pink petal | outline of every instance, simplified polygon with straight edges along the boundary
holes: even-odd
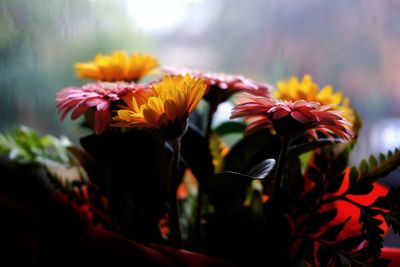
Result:
[[[260,116],[260,117],[254,119],[251,124],[249,124],[245,131],[247,133],[245,134],[250,134],[260,129],[266,128],[270,128],[272,124],[270,120],[266,117],[264,117]],[[247,118],[245,121],[249,121],[247,119],[251,119],[252,118]]]
[[[108,109],[106,110],[97,110],[95,114],[95,133],[98,135],[100,135],[108,126],[111,119],[111,115],[109,110]]]
[[[97,97],[93,97],[95,98],[90,98],[85,100],[85,104],[88,106],[96,106],[100,104],[104,101],[105,101],[104,99]]]
[[[290,115],[296,120],[300,122],[301,123],[305,124],[309,122],[310,122],[311,119],[302,112],[295,110],[296,111],[292,111]]]
[[[96,110],[102,110],[100,111],[107,110],[109,108],[110,104],[108,101],[104,100],[101,101],[101,102],[97,104],[96,108],[98,109]]]
[[[268,110],[268,113],[272,113],[278,111],[276,110],[282,109],[286,110],[288,112],[292,111],[290,110],[292,109],[288,106],[282,103],[278,103],[276,104]]]
[[[69,99],[71,100],[66,100],[62,102],[57,103],[57,108],[60,110],[64,109],[70,107],[68,108],[73,108],[79,104],[82,100],[80,99]]]
[[[329,105],[325,105],[320,108],[321,111],[325,111],[330,110],[336,107],[336,105],[332,104],[327,104]]]
[[[227,83],[223,82],[222,81],[219,85],[220,88],[223,89],[227,89],[228,87]]]
[[[289,111],[285,109],[280,109],[276,111],[273,115],[273,119],[276,120],[277,120],[286,116],[289,114]]]
[[[71,119],[74,120],[78,118],[84,113],[86,112],[89,107],[90,106],[88,106],[84,104],[77,106],[73,111],[71,115]]]
[[[59,112],[63,112],[62,113],[60,117],[62,122],[64,120],[69,111],[71,111],[74,107],[72,106],[70,106],[68,107],[63,110],[64,109],[59,109]]]

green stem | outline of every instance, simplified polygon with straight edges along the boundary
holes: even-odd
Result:
[[[176,195],[176,191],[178,184],[177,177],[179,166],[180,152],[180,148],[181,144],[180,141],[180,137],[179,137],[169,142],[173,149],[173,153],[172,158],[170,169],[170,174],[168,184],[169,198],[170,212],[169,216],[171,232],[170,237],[173,246],[180,248],[182,245],[181,229],[180,228],[179,215],[178,204]]]
[[[217,109],[217,107],[211,106],[210,107],[208,111],[207,118],[207,122],[206,126],[205,133],[206,138],[209,138],[211,134],[211,130],[212,120],[215,113]]]
[[[280,196],[284,193],[286,185],[286,171],[285,173],[287,155],[290,142],[290,140],[285,138],[284,137],[281,141],[281,147],[278,159],[277,167],[276,168],[275,179],[273,187],[273,191],[272,196]]]
[[[275,171],[275,176],[273,182],[272,189],[272,193],[271,200],[267,202],[266,210],[267,222],[266,229],[269,229],[269,240],[274,246],[274,250],[277,257],[281,257],[283,258],[287,257],[286,253],[287,249],[287,243],[282,239],[282,235],[286,234],[284,232],[284,228],[281,227],[283,222],[286,221],[285,216],[285,212],[282,200],[284,200],[285,194],[285,181],[286,183],[285,175],[286,177],[285,171],[287,154],[288,146],[289,148],[290,139],[282,138],[281,141],[281,146]]]
[[[203,182],[199,182],[198,189],[197,205],[196,207],[195,222],[193,234],[194,240],[196,241],[200,239],[202,211],[203,211],[204,200],[203,193],[202,195],[204,184],[204,180]],[[212,117],[213,119],[214,114],[216,111],[216,107],[210,105],[210,107],[208,111],[207,118],[205,133],[205,137],[207,141],[208,147],[209,145],[209,141],[211,133]]]

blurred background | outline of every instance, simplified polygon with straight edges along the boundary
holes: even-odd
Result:
[[[293,75],[311,74],[320,85],[330,84],[350,97],[352,105],[358,110],[364,123],[359,143],[353,156],[356,163],[361,157],[390,149],[400,145],[400,19],[400,1],[388,1],[360,0],[348,1],[310,0],[306,1],[252,0],[145,0],[54,0],[44,1],[0,0],[0,116],[0,130],[7,129],[18,124],[28,125],[44,133],[65,134],[75,141],[86,132],[78,124],[67,119],[63,124],[59,121],[55,108],[54,94],[63,87],[82,84],[76,77],[73,68],[75,62],[91,60],[97,52],[108,53],[114,50],[141,51],[154,54],[164,65],[183,66],[232,73],[241,73],[257,81],[264,81],[274,84],[281,79],[286,79]]]
[[[151,53],[165,65],[182,66],[245,75],[254,80],[274,84],[279,80],[310,73],[320,85],[330,84],[347,95],[363,120],[363,126],[359,142],[354,151],[352,160],[355,164],[363,157],[400,146],[400,37],[400,1],[353,0],[349,1],[314,0],[303,1],[293,0],[168,0],[50,0],[46,1],[0,0],[0,130],[10,129],[20,124],[29,126],[43,133],[50,133],[57,136],[66,135],[76,144],[80,137],[90,132],[68,119],[61,123],[56,112],[54,94],[63,87],[82,84],[76,77],[73,68],[74,62],[92,60],[96,53],[108,53],[114,50],[138,51]],[[388,183],[397,183],[393,173]]]

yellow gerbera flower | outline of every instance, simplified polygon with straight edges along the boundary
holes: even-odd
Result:
[[[274,96],[279,99],[289,101],[295,101],[302,100],[318,102],[322,105],[328,105],[333,104],[337,106],[336,110],[340,110],[343,116],[349,121],[354,122],[355,116],[353,111],[350,106],[350,102],[348,98],[344,98],[342,92],[334,92],[332,86],[327,85],[319,89],[319,85],[315,83],[310,75],[305,75],[301,81],[296,77],[292,77],[286,81],[280,81],[277,83],[277,87],[274,92]]]
[[[173,77],[165,75],[161,82],[151,85],[151,89],[139,91],[126,95],[122,98],[127,105],[122,107],[114,118],[114,126],[125,127],[135,127],[152,129],[157,131],[157,133],[161,133],[163,139],[167,141],[178,137],[182,135],[186,129],[188,116],[194,110],[206,91],[207,87],[203,80],[190,77],[189,75],[183,76],[180,75]]]
[[[109,55],[97,54],[94,61],[75,64],[75,69],[80,77],[104,81],[132,81],[136,82],[145,76],[151,73],[155,68],[159,66],[159,61],[150,55],[142,53],[135,53],[129,56],[125,51],[117,51]]]

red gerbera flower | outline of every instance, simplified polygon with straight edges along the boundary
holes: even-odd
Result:
[[[244,94],[238,97],[237,105],[232,111],[231,118],[245,117],[250,124],[247,128],[245,132],[250,133],[259,129],[266,128],[272,128],[278,133],[286,136],[295,137],[305,133],[309,135],[312,139],[317,139],[317,132],[320,132],[329,137],[336,136],[346,140],[353,138],[353,133],[350,129],[351,123],[341,116],[339,111],[335,110],[333,105],[322,105],[317,102],[308,102],[304,100],[300,100],[293,102],[280,101],[266,97]]]
[[[81,87],[69,87],[65,88],[56,94],[57,109],[60,114],[61,112],[61,119],[62,121],[69,112],[72,111],[71,115],[71,119],[75,120],[88,111],[89,108],[95,108],[95,126],[94,126],[96,134],[101,134],[108,126],[111,120],[111,104],[114,102],[119,100],[122,96],[128,92],[134,92],[146,88],[146,85],[139,85],[132,83],[124,83],[126,82],[114,83],[101,82],[97,83],[93,83],[84,85]]]

